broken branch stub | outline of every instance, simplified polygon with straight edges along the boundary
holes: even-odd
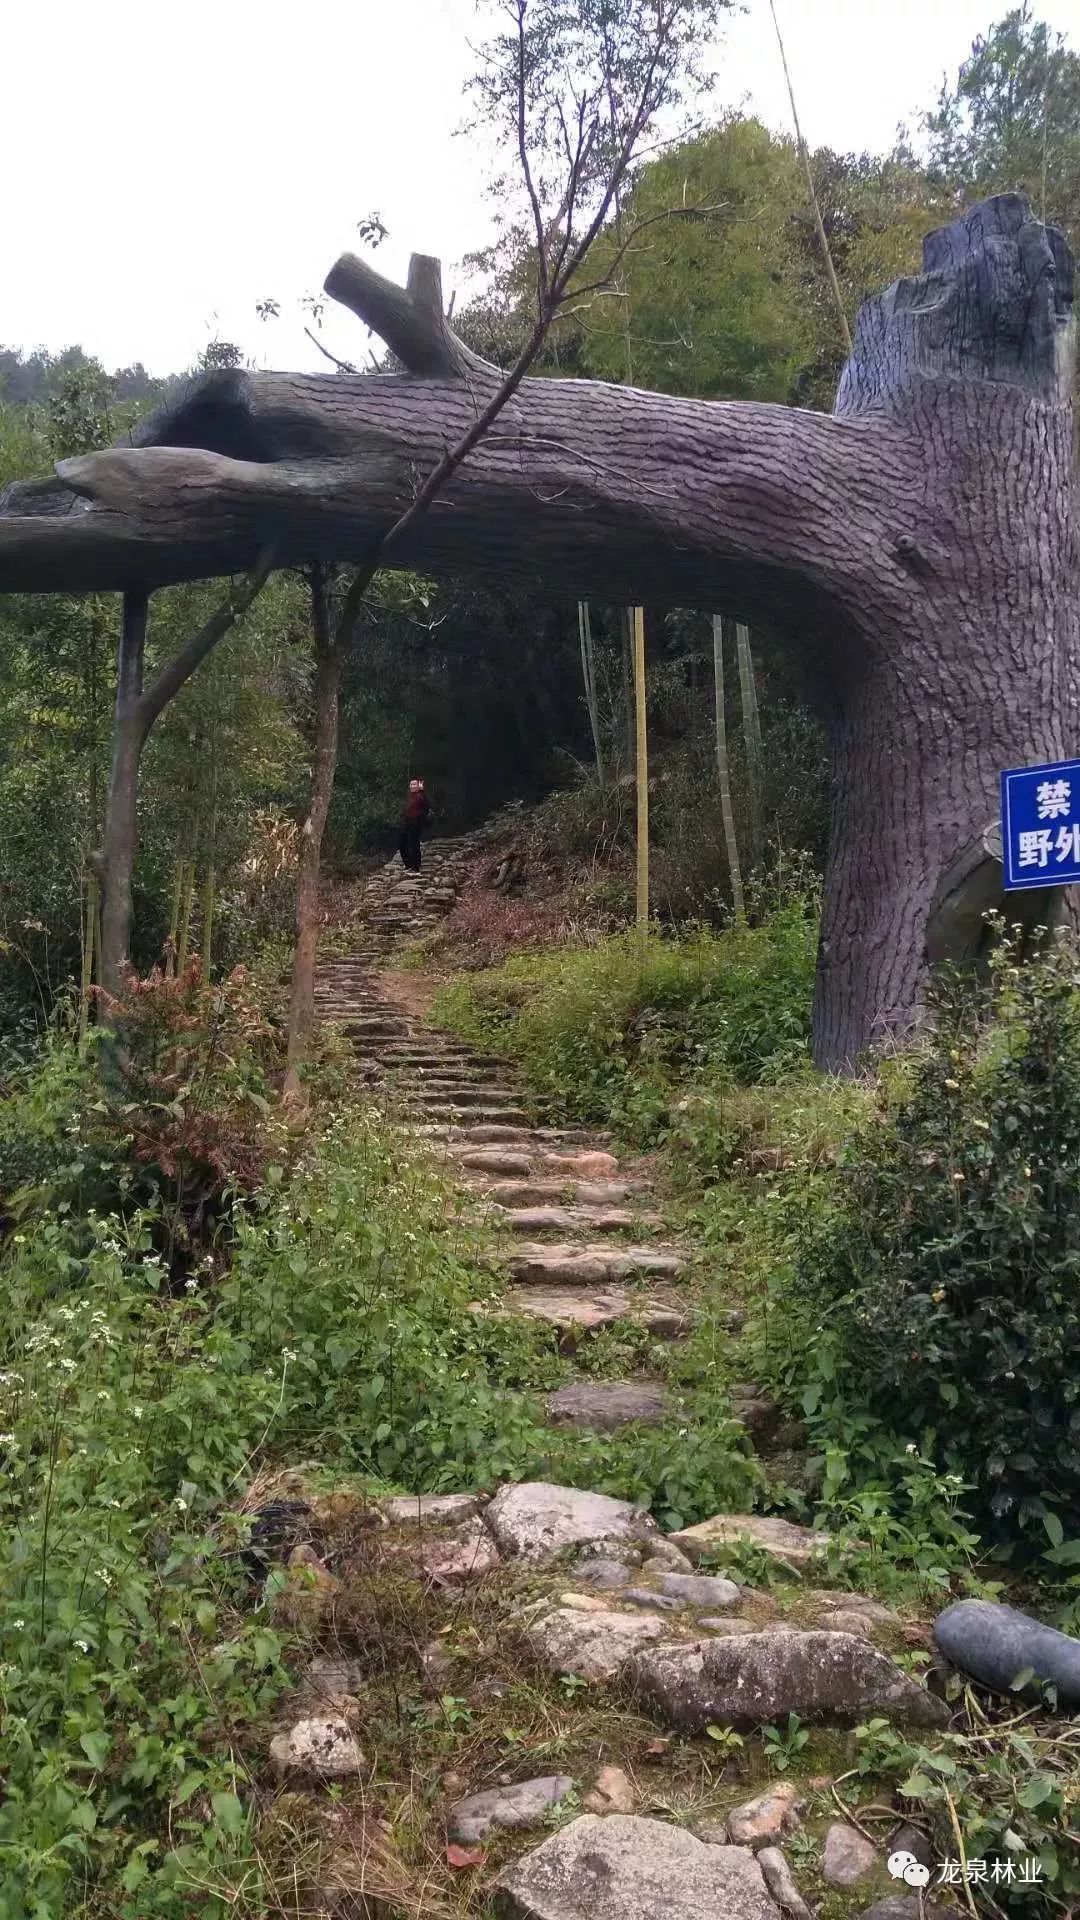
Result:
[[[412,255],[405,288],[385,278],[352,253],[344,253],[334,265],[323,284],[328,295],[349,310],[386,343],[406,371],[429,378],[458,380],[470,377],[498,377],[498,369],[470,351],[449,328],[443,309],[440,262],[434,256]]]

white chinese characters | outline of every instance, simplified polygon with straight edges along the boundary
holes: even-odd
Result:
[[[1073,822],[1058,828],[1056,834],[1049,828],[1021,831],[1018,836],[1018,866],[1044,868],[1050,864],[1051,856],[1059,864],[1067,862],[1080,863],[1080,822]]]
[[[1062,779],[1041,782],[1036,790],[1036,800],[1039,820],[1052,820],[1068,815],[1071,802],[1071,782]]]

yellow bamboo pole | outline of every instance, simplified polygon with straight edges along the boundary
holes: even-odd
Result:
[[[635,712],[637,831],[636,929],[639,952],[643,964],[647,954],[649,927],[649,814],[644,615],[641,606],[633,608],[633,653]]]

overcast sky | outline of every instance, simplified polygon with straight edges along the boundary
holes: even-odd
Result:
[[[325,365],[303,335],[297,307],[343,248],[357,247],[356,221],[377,208],[391,231],[378,264],[397,278],[413,249],[441,255],[452,288],[455,263],[488,233],[487,156],[475,140],[457,138],[475,16],[470,0],[85,0],[8,0],[3,12],[4,99],[0,143],[5,185],[0,210],[0,342],[27,348],[79,343],[111,367],[140,359],[156,374],[189,366],[211,337],[230,339],[261,365]],[[945,73],[952,75],[974,38],[1007,10],[1008,0],[778,0],[806,137],[841,150],[887,148],[898,125],[932,103]],[[717,47],[718,106],[750,106],[774,126],[788,128],[788,107],[766,0],[751,0]],[[324,339],[348,358],[362,357],[358,323],[328,316]],[[1077,0],[1041,0],[1037,14],[1063,30],[1076,24]],[[268,294],[281,301],[282,320],[263,326],[254,305]]]

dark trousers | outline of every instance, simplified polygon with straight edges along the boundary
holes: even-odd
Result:
[[[417,872],[421,871],[421,829],[419,825],[406,823],[400,836],[399,849],[403,864],[407,870]]]

